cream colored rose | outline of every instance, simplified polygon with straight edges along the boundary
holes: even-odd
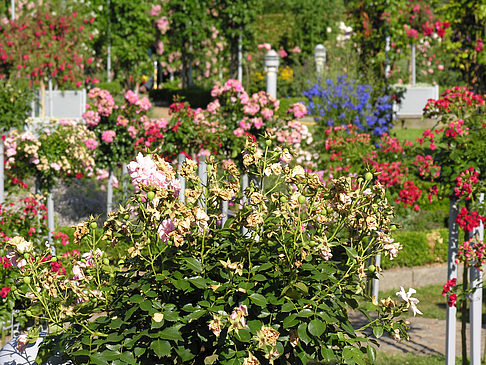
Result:
[[[8,245],[9,244],[14,247],[17,252],[23,254],[21,253],[29,252],[33,250],[33,243],[24,239],[23,237],[19,236],[15,236],[8,241]]]

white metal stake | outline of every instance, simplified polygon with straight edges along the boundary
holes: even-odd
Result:
[[[128,173],[127,164],[124,162],[122,165],[122,183],[123,197],[123,201],[125,202],[127,198],[127,177]]]
[[[207,185],[207,168],[206,157],[202,155],[199,157],[198,174],[199,178],[201,182],[202,188],[202,196],[201,196],[199,201],[199,205],[202,209],[207,210],[206,203],[205,204]]]
[[[0,204],[2,204],[5,200],[4,181],[4,144],[3,140],[0,134]]]
[[[11,20],[15,20],[15,0],[11,0],[11,10],[12,8],[11,16]]]
[[[470,301],[470,365],[481,365],[481,338],[482,316],[482,268],[479,269],[474,266],[470,268],[470,287],[473,291],[469,297]],[[482,222],[480,222],[480,226],[474,229],[473,236],[482,241],[484,238],[484,226]],[[483,203],[484,199],[484,193],[480,193],[479,203]]]
[[[415,52],[415,44],[412,44],[411,47],[411,62],[412,80],[412,85],[413,87],[416,83],[416,64],[415,59],[416,61]]]
[[[378,300],[379,286],[379,280],[378,278],[374,278],[372,281],[372,296],[377,300]],[[379,269],[381,265],[381,253],[377,253],[375,257],[375,263],[376,271],[377,275],[379,273]]]
[[[248,174],[243,174],[241,177],[241,187],[242,191],[243,203],[244,205],[246,202],[247,198],[245,194],[245,190],[249,187],[249,179]],[[247,228],[243,226],[242,228],[242,232],[243,236],[247,236],[248,232],[248,228]]]
[[[53,244],[53,233],[55,228],[54,223],[54,204],[52,190],[52,186],[48,186],[47,199],[47,205],[48,227],[48,240],[50,247],[52,255],[56,254],[54,245]]]
[[[54,115],[53,110],[53,90],[52,79],[50,76],[48,81],[49,97],[49,115],[51,119]]]
[[[243,77],[242,66],[243,55],[242,48],[242,36],[240,33],[238,43],[238,80],[241,84],[242,82]]]
[[[228,218],[228,215],[229,205],[228,201],[222,201],[222,214],[221,227],[225,227],[224,226]]]
[[[185,202],[185,178],[183,177],[179,174],[179,179],[181,188],[179,192],[179,201],[183,203]],[[178,168],[180,171],[186,158],[185,155],[181,153],[181,154],[178,155]]]
[[[110,166],[109,173],[107,191],[107,216],[112,211],[113,201],[113,170]]]
[[[457,200],[453,195],[450,199],[449,222],[448,263],[448,280],[455,278],[457,279],[458,268],[455,260],[458,249],[458,238],[459,228],[456,221],[458,213]],[[446,365],[455,365],[456,347],[456,316],[457,310],[456,306],[447,306],[446,329]]]

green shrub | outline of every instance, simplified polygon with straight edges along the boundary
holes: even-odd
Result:
[[[152,102],[157,105],[164,106],[168,106],[176,100],[176,98],[186,101],[194,108],[204,108],[212,101],[211,92],[210,90],[197,87],[185,89],[169,89],[165,88],[163,89],[149,90],[149,97]]]
[[[122,91],[122,85],[117,81],[113,81],[111,82],[101,82],[96,85],[98,88],[109,91],[112,95],[117,95],[121,93]]]
[[[381,268],[386,269],[397,267],[407,267],[418,266],[447,261],[448,249],[448,229],[443,228],[441,229],[422,231],[398,231],[393,234],[393,238],[402,244],[403,248],[397,258],[391,260],[387,257],[382,259]]]

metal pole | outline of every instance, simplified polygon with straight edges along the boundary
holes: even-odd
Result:
[[[243,55],[242,50],[242,36],[240,33],[238,43],[238,80],[241,84],[242,82],[243,75],[242,66]]]
[[[11,0],[11,11],[12,9],[11,15],[11,19],[12,21],[15,20],[15,0]]]
[[[225,227],[224,226],[228,218],[228,215],[229,205],[228,201],[222,201],[222,214],[221,227]]]
[[[387,80],[390,76],[390,70],[391,70],[389,53],[390,51],[390,36],[388,35],[386,36],[385,51],[385,77]]]
[[[450,199],[449,222],[449,236],[448,259],[448,280],[455,278],[457,279],[458,269],[455,260],[458,249],[458,238],[459,228],[456,221],[458,213],[457,200],[453,195]],[[446,365],[455,365],[456,347],[456,317],[457,309],[455,305],[451,307],[447,306],[446,329]]]
[[[48,226],[48,240],[50,247],[52,255],[55,256],[56,252],[55,253],[55,248],[53,244],[53,233],[55,228],[54,221],[54,204],[52,190],[52,186],[50,185],[48,186],[47,199],[47,204]]]
[[[266,93],[275,98],[277,97],[277,76],[279,64],[279,55],[273,50],[269,50],[265,56],[265,70],[267,75]]]
[[[416,83],[416,72],[415,53],[415,44],[412,44],[411,49],[411,60],[412,78],[412,85],[413,87]]]
[[[470,300],[470,310],[469,314],[470,322],[470,365],[481,365],[481,338],[482,316],[482,268],[479,269],[474,266],[470,268],[470,287],[472,291],[469,298]],[[481,222],[479,227],[476,227],[473,232],[473,236],[482,241],[484,238],[484,224]],[[484,193],[481,193],[479,200],[482,204],[484,200]]]
[[[52,79],[49,75],[48,85],[49,93],[49,116],[51,119],[54,115],[53,110],[53,90]]]
[[[4,181],[4,143],[1,134],[0,137],[0,204],[2,204],[5,200]]]
[[[111,3],[110,5],[110,0],[107,0],[108,18],[108,24],[107,41],[108,45],[107,46],[107,81],[111,83],[111,13],[110,9]]]
[[[112,211],[113,199],[113,170],[110,166],[109,173],[108,183],[107,190],[107,216]]]
[[[372,297],[373,297],[377,300],[378,300],[379,292],[379,280],[378,278],[374,278],[372,281]],[[375,257],[375,261],[376,273],[379,273],[379,268],[381,265],[381,253],[377,253]]]
[[[199,205],[202,209],[207,210],[207,208],[205,203],[207,186],[207,168],[206,157],[204,156],[200,156],[199,158],[198,173],[199,178],[201,182],[203,192],[201,198],[200,196]]]
[[[181,188],[179,192],[179,201],[183,203],[185,202],[185,178],[179,175],[179,179]],[[185,156],[185,155],[181,153],[181,154],[178,155],[178,169],[180,170],[182,167],[186,157]]]
[[[127,198],[127,174],[128,176],[127,164],[124,162],[122,165],[122,185],[123,197],[123,201],[125,202]]]
[[[242,191],[243,203],[244,205],[246,202],[247,198],[245,194],[245,190],[248,188],[249,184],[249,179],[248,174],[243,174],[241,177],[241,187]],[[242,228],[242,232],[243,236],[247,236],[248,234],[248,228],[247,228],[243,226]]]
[[[318,44],[315,48],[314,50],[314,54],[316,67],[316,71],[318,75],[322,74],[324,70],[324,67],[326,59],[326,48],[322,44]]]

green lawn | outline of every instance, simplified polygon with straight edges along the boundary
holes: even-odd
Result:
[[[420,301],[417,306],[422,313],[423,311],[423,317],[441,319],[446,319],[446,299],[442,297],[442,292],[443,288],[442,285],[431,285],[427,286],[416,288],[417,292],[414,296]],[[379,293],[380,298],[385,298],[389,296],[393,299],[397,299],[396,293],[401,289],[398,288]],[[412,312],[408,312],[404,316],[411,316]]]
[[[444,364],[445,360],[444,356],[421,356],[413,354],[394,354],[386,353],[378,351],[377,356],[376,362],[373,364],[380,365],[403,365],[407,364],[414,365],[440,365]],[[456,364],[461,364],[461,358],[456,358]]]
[[[416,138],[422,137],[423,133],[425,130],[425,128],[409,128],[405,129],[395,128],[397,129],[392,129],[390,134],[395,137],[396,137],[401,141],[407,140],[410,141],[415,142]]]

